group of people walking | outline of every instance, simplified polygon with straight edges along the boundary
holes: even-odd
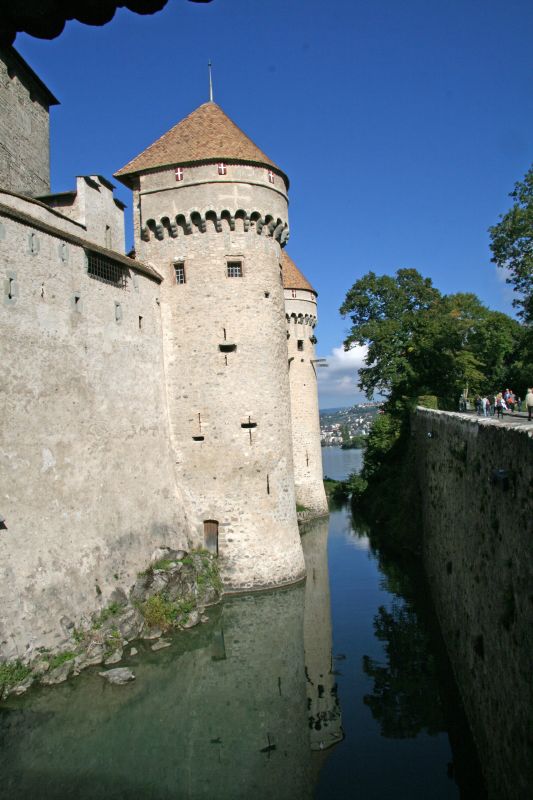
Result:
[[[483,396],[477,394],[475,401],[476,413],[481,416],[489,417],[490,416],[503,417],[504,410],[513,414],[516,411],[528,411],[528,420],[531,421],[533,413],[533,388],[528,388],[524,403],[511,389],[506,389],[505,391]],[[462,398],[463,401],[461,410],[466,410],[466,399]]]

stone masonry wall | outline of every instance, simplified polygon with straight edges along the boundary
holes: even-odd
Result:
[[[65,639],[65,626],[106,606],[115,587],[128,590],[158,544],[181,547],[187,544],[183,506],[175,484],[170,453],[161,339],[160,286],[155,279],[129,271],[126,290],[92,278],[86,273],[84,249],[70,242],[61,248],[61,238],[36,230],[29,249],[30,227],[6,216],[0,227],[0,360],[2,375],[0,389],[0,512],[7,528],[0,531],[0,659],[22,657],[40,645],[57,649]]]
[[[527,800],[533,784],[533,735],[530,718],[533,707],[533,685],[531,678],[533,646],[533,425],[514,426],[464,415],[418,409],[412,420],[423,509],[423,551],[425,566],[441,627],[478,750],[492,800]]]
[[[327,513],[328,508],[323,481],[322,452],[320,440],[320,426],[314,337],[316,321],[316,297],[312,292],[305,290],[290,290],[285,290],[285,304],[287,319],[289,370],[291,401],[291,413],[296,500],[299,504],[319,513]]]
[[[281,247],[266,224],[261,228],[237,211],[281,218],[286,225],[287,211],[285,195],[253,184],[254,167],[228,167],[229,175],[218,180],[216,165],[198,167],[196,187],[187,169],[188,182],[176,183],[173,171],[159,173],[160,187],[155,174],[141,177],[141,220],[155,220],[161,227],[151,232],[148,240],[135,240],[140,259],[154,266],[164,277],[161,294],[167,387],[172,436],[173,458],[195,541],[204,545],[204,521],[213,520],[219,524],[218,547],[222,577],[227,590],[254,589],[294,582],[304,576],[304,563],[296,518],[284,301],[280,267]],[[242,277],[227,277],[228,260],[242,263]],[[186,283],[176,283],[175,263],[183,263]],[[192,222],[191,227],[173,223],[181,217]],[[258,181],[266,179],[266,171],[257,169]]]
[[[31,196],[46,194],[50,191],[49,137],[49,117],[48,108],[30,94],[29,88],[24,84],[16,73],[11,77],[8,73],[8,64],[0,57],[0,187]]]

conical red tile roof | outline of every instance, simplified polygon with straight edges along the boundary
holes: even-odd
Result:
[[[162,136],[135,158],[115,173],[115,177],[128,185],[128,176],[167,166],[184,165],[199,162],[208,162],[219,161],[252,163],[272,168],[282,176],[288,186],[288,179],[281,169],[273,162],[236,126],[215,102],[206,102]]]
[[[296,289],[312,291],[316,296],[317,293],[292,260],[288,255],[284,249],[282,252],[281,264],[282,268],[283,288],[288,289]]]

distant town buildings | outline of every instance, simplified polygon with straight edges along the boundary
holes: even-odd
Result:
[[[363,436],[368,436],[374,417],[383,403],[369,402],[357,404],[349,408],[333,409],[324,410],[320,412],[321,446],[338,446],[347,445],[352,439]]]

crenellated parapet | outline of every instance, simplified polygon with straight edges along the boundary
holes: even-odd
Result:
[[[212,209],[203,211],[193,210],[185,214],[163,214],[158,219],[152,218],[147,219],[141,228],[141,237],[145,242],[154,239],[176,238],[197,233],[206,233],[211,232],[220,233],[233,231],[254,232],[258,235],[274,238],[283,247],[289,238],[289,227],[287,222],[272,214],[263,214],[258,211],[247,211],[241,208],[234,211],[226,209],[219,211]]]

